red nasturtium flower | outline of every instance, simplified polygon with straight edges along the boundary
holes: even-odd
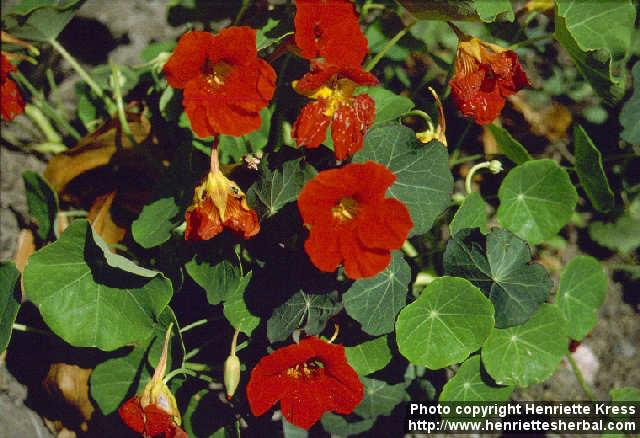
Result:
[[[9,73],[16,71],[16,68],[10,62],[4,53],[0,53],[0,60],[1,64],[0,69],[0,83],[1,89],[0,102],[2,119],[6,121],[11,121],[19,114],[23,112],[25,104],[15,82],[9,78]]]
[[[185,240],[209,240],[222,232],[225,227],[247,239],[257,234],[261,230],[257,215],[247,204],[244,192],[232,181],[227,178],[218,170],[211,170],[202,184],[196,187],[192,204],[188,209],[185,216],[187,224],[185,234]]]
[[[142,394],[134,396],[121,405],[118,412],[122,420],[129,428],[145,437],[184,438],[188,438],[187,434],[180,428],[181,416],[177,406],[175,398],[163,381],[165,373],[169,339],[171,334],[172,326],[170,326],[166,333],[161,357],[151,380],[145,387]]]
[[[302,56],[308,59],[323,58],[326,62],[345,66],[360,66],[368,50],[368,43],[359,26],[358,19],[353,3],[349,0],[296,0],[296,12],[294,20],[295,30],[295,41],[301,52]]]
[[[299,196],[298,205],[304,224],[311,229],[305,244],[305,249],[315,267],[325,272],[333,272],[341,262],[347,276],[352,279],[372,276],[384,270],[390,261],[390,251],[401,247],[413,225],[410,215],[404,204],[395,199],[384,197],[387,190],[395,180],[395,175],[383,165],[370,161],[362,164],[350,164],[342,168],[323,171],[305,185]]]
[[[450,82],[453,97],[457,106],[464,115],[472,118],[479,124],[484,125],[493,121],[500,113],[504,106],[506,97],[514,94],[522,88],[531,85],[518,60],[517,53],[474,38],[467,41],[461,41],[458,46],[454,75]]]
[[[281,348],[262,358],[252,371],[247,388],[247,396],[251,411],[256,416],[262,415],[280,400],[281,411],[284,417],[295,426],[308,429],[319,420],[324,413],[329,411],[341,414],[350,414],[363,399],[363,386],[354,370],[347,362],[344,347],[326,342],[316,337],[307,337],[298,343]]]
[[[298,145],[310,148],[318,147],[325,140],[327,127],[331,126],[331,135],[333,140],[336,158],[340,160],[345,159],[362,148],[365,133],[375,120],[375,103],[372,98],[365,94],[352,96],[357,86],[364,85],[375,85],[379,82],[373,75],[358,67],[340,67],[336,65],[313,62],[309,73],[305,74],[301,79],[293,83],[294,89],[299,93],[315,100],[315,101],[304,106],[293,126],[292,135]]]
[[[256,31],[248,27],[230,27],[222,30],[215,36],[208,32],[193,31],[185,33],[180,39],[174,52],[163,68],[169,85],[175,88],[184,90],[183,104],[193,130],[199,137],[208,137],[222,134],[241,136],[258,129],[261,123],[259,111],[267,105],[272,97],[275,89],[276,73],[268,63],[257,56],[256,43]]]

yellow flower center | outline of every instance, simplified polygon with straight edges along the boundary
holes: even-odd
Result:
[[[232,68],[230,65],[224,62],[220,62],[213,65],[207,63],[204,74],[205,74],[205,81],[212,91],[216,89],[224,84],[224,80]]]
[[[287,376],[293,378],[297,379],[302,378],[309,378],[315,374],[321,367],[319,363],[315,361],[310,362],[306,362],[301,364],[298,364],[294,367],[287,369]]]
[[[357,215],[358,207],[358,203],[354,199],[350,197],[345,197],[347,198],[342,198],[332,210],[333,217],[340,222],[346,222],[352,220]]]
[[[312,92],[302,92],[298,90],[296,86],[298,81],[294,81],[293,84],[294,89],[299,93],[316,100],[327,100],[327,108],[324,113],[328,117],[332,117],[333,115],[342,104],[351,98],[357,86],[355,82],[349,79],[343,78],[333,78],[326,84]]]

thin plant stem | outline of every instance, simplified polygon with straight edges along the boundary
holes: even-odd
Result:
[[[35,123],[45,136],[47,140],[47,142],[55,144],[61,144],[62,140],[60,136],[40,109],[36,105],[30,104],[25,104],[25,114]]]
[[[166,385],[169,381],[173,378],[179,374],[183,374],[191,376],[199,379],[204,381],[208,383],[214,383],[215,380],[208,376],[187,368],[177,368],[167,374],[163,380]]]
[[[118,66],[114,63],[111,64],[112,72],[112,78],[113,96],[116,102],[117,112],[119,121],[123,131],[133,145],[137,144],[133,136],[124,110],[124,103],[121,89],[120,84],[120,74]]]
[[[573,370],[577,380],[581,387],[586,397],[591,401],[595,401],[595,397],[593,392],[585,380],[583,375],[581,371],[577,365],[571,353],[568,353],[566,357],[571,366]]]
[[[231,356],[235,356],[236,352],[237,341],[240,330],[238,329],[236,329],[233,336],[231,345],[230,350],[230,354]]]
[[[471,155],[461,158],[457,159],[453,159],[449,162],[449,166],[451,167],[471,161],[474,161],[478,159],[483,157],[483,154],[473,154],[475,155]]]
[[[193,329],[194,328],[201,326],[209,322],[209,320],[207,319],[202,319],[194,322],[185,326],[180,329],[180,333],[185,333]]]
[[[545,34],[547,35],[543,35],[531,38],[528,39],[511,45],[509,47],[510,50],[515,50],[515,49],[528,46],[540,41],[551,38],[552,34]]]
[[[465,189],[468,195],[472,193],[471,185],[474,174],[479,170],[484,168],[488,168],[490,165],[490,161],[485,161],[487,162],[480,163],[473,166],[469,171],[466,177],[465,182]]]
[[[48,41],[52,46],[70,65],[83,80],[90,87],[94,93],[104,101],[109,112],[112,113],[116,110],[115,105],[109,97],[105,95],[101,87],[92,79],[88,73],[76,60],[57,40],[53,39]]]
[[[389,50],[403,37],[409,32],[411,28],[416,22],[413,22],[397,33],[393,38],[389,40],[377,54],[366,64],[365,69],[367,71],[371,71],[384,56],[388,50]]]
[[[55,335],[54,334],[48,331],[35,328],[24,324],[15,323],[12,325],[12,329],[18,331],[29,333],[34,333],[52,337]]]
[[[14,72],[14,76],[18,81],[22,85],[31,93],[32,100],[43,112],[48,117],[54,121],[56,125],[76,140],[80,140],[82,137],[79,132],[64,119],[46,100],[41,92],[35,88],[27,78],[20,72]]]

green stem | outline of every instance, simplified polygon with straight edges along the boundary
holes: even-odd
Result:
[[[403,114],[402,117],[416,116],[422,118],[425,122],[426,126],[428,126],[432,125],[433,121],[431,117],[425,112],[421,110],[414,109]]]
[[[179,374],[183,374],[191,376],[202,380],[208,383],[216,382],[212,378],[208,376],[189,369],[183,368],[178,368],[168,373],[163,380],[166,385],[169,381],[173,378]]]
[[[194,322],[181,328],[179,333],[185,333],[189,331],[194,328],[201,326],[209,322],[209,320],[207,319],[202,319]]]
[[[117,112],[119,121],[124,133],[128,137],[130,142],[134,145],[136,144],[135,138],[133,137],[124,109],[124,103],[120,83],[121,74],[120,74],[118,66],[114,63],[111,63],[112,73],[112,78],[113,96],[116,101]]]
[[[48,331],[39,329],[29,326],[22,324],[15,323],[12,325],[12,329],[18,331],[30,333],[35,333],[39,334],[53,337],[55,335],[54,334]]]
[[[582,373],[578,367],[571,353],[569,353],[566,357],[570,364],[576,376],[576,378],[582,389],[586,397],[591,401],[595,401],[595,397],[590,387],[586,382]]]
[[[58,144],[62,143],[62,139],[42,112],[37,106],[29,103],[25,105],[25,114],[35,123],[45,136],[48,142],[51,143]]]
[[[24,86],[30,93],[32,98],[33,103],[37,105],[46,115],[56,123],[56,125],[76,140],[80,140],[81,136],[79,132],[68,123],[46,100],[41,92],[35,88],[27,78],[20,72],[14,72],[14,76],[20,84]]]
[[[545,34],[547,35],[543,35],[531,38],[528,39],[511,45],[509,47],[510,50],[514,50],[518,48],[525,47],[546,39],[550,39],[552,36],[552,34]]]
[[[377,54],[366,64],[365,69],[367,71],[371,71],[384,56],[388,50],[389,50],[403,37],[409,32],[411,28],[416,22],[413,22],[397,33],[393,38],[389,40]]]
[[[449,163],[449,167],[453,167],[457,165],[471,161],[474,161],[478,159],[483,157],[483,154],[473,154],[475,155],[471,155],[458,159],[452,159]]]
[[[209,371],[211,368],[209,365],[202,363],[186,362],[184,363],[183,364],[183,368],[191,370],[197,372]]]
[[[57,40],[53,39],[48,41],[52,46],[70,65],[83,80],[90,87],[94,93],[104,101],[110,114],[116,110],[114,103],[109,97],[105,95],[101,87],[92,79],[88,73],[76,60]]]
[[[479,170],[484,168],[488,168],[490,164],[487,160],[486,162],[480,163],[473,166],[468,173],[465,180],[465,187],[467,194],[471,194],[472,192],[471,186],[473,175]]]

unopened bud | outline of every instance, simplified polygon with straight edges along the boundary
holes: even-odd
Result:
[[[491,160],[489,163],[489,167],[488,167],[491,172],[491,173],[496,174],[500,173],[503,169],[501,162],[498,160]]]
[[[241,364],[238,358],[235,354],[230,354],[227,358],[224,363],[224,375],[223,377],[226,390],[227,399],[231,399],[235,393],[240,381]]]

